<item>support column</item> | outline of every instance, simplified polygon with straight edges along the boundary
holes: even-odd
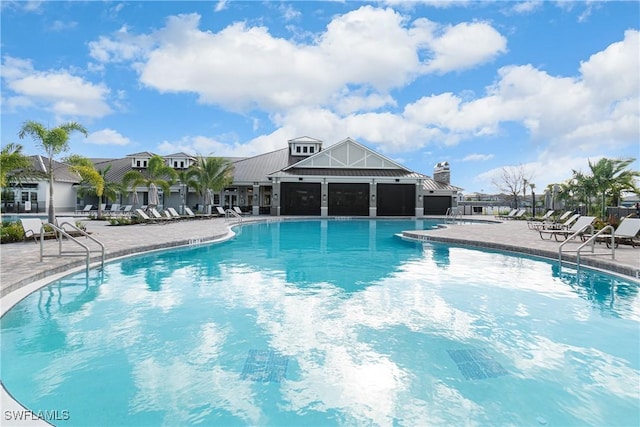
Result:
[[[254,181],[253,186],[253,193],[252,214],[258,216],[259,215],[260,201],[261,200],[260,187],[258,183]]]
[[[321,201],[320,216],[323,217],[328,217],[328,185],[324,179],[321,185]]]
[[[377,215],[377,187],[374,179],[370,184],[369,208],[369,216],[372,217],[376,217]]]

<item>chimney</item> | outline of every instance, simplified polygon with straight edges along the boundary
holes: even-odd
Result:
[[[450,184],[450,167],[448,161],[443,161],[445,162],[440,162],[436,164],[434,168],[433,179],[438,182],[446,184]]]

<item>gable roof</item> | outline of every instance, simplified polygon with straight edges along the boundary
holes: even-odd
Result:
[[[350,138],[346,138],[330,147],[312,155],[284,169],[283,171],[294,167],[299,168],[348,169],[374,169],[383,170],[387,169],[411,172],[411,171],[390,159],[387,158]]]

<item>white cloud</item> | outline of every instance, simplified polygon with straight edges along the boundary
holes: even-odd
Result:
[[[196,92],[201,103],[217,105],[232,111],[262,110],[281,113],[302,106],[336,106],[340,111],[351,112],[355,105],[366,111],[390,104],[389,90],[406,86],[422,73],[433,71],[443,72],[467,68],[486,61],[504,51],[503,38],[486,23],[463,24],[442,30],[435,24],[419,20],[412,24],[394,10],[363,6],[356,10],[334,17],[323,32],[308,42],[297,42],[273,36],[266,27],[250,26],[242,22],[234,23],[216,33],[199,30],[200,16],[195,14],[168,17],[165,27],[149,35],[131,35],[125,27],[111,36],[90,43],[92,57],[102,62],[133,61],[142,83],[161,92]],[[435,50],[427,68],[420,58],[428,47],[427,42],[431,42]],[[483,48],[470,51],[465,46],[470,36],[481,41]],[[353,91],[360,97],[359,104],[355,100]],[[441,36],[435,37],[432,32],[442,32]]]
[[[11,106],[22,105],[39,106],[52,112],[59,117],[79,116],[86,117],[102,117],[111,113],[111,109],[106,101],[110,91],[105,85],[92,83],[65,70],[57,70],[39,71],[34,69],[30,61],[5,56],[2,75],[10,94],[5,97]]]
[[[507,39],[489,24],[480,22],[462,23],[444,28],[440,36],[432,40],[429,44],[434,57],[427,63],[427,70],[440,73],[468,69],[480,64],[490,61],[507,50]]]
[[[468,162],[485,161],[493,159],[496,156],[493,154],[485,154],[473,153],[475,154],[470,154],[464,157],[461,161],[464,162]]]
[[[109,128],[97,131],[96,131],[89,134],[85,141],[88,143],[100,145],[117,145],[122,146],[130,144],[130,139],[125,137],[118,132]]]

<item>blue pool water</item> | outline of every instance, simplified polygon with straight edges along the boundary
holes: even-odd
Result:
[[[580,426],[584,425],[635,426],[640,424],[640,299],[637,285],[599,272],[582,271],[580,275],[551,261],[437,244],[407,242],[394,235],[399,231],[436,226],[428,221],[275,221],[241,227],[233,241],[145,255],[107,264],[103,273],[94,272],[87,282],[83,274],[58,281],[27,297],[2,317],[2,383],[16,399],[33,411],[59,411],[57,425],[105,426],[182,425],[224,426],[247,425],[285,426],[374,425],[384,426],[519,425]]]

